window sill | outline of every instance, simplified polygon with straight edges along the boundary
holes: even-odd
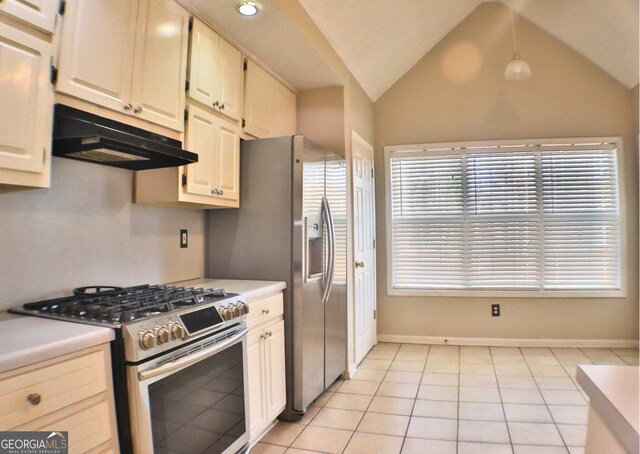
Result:
[[[529,290],[437,290],[415,290],[387,289],[387,296],[428,297],[456,297],[479,298],[558,298],[625,298],[627,295],[625,290],[604,290],[600,291],[592,290],[565,290],[547,290],[543,291]]]

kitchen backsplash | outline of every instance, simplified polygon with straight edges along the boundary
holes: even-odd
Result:
[[[67,294],[75,287],[90,285],[111,285],[122,286],[146,283],[174,282],[203,276],[205,214],[199,210],[136,205],[132,203],[132,171],[93,165],[75,161],[53,158],[51,189],[34,189],[0,194],[0,311],[31,301]],[[189,245],[187,249],[179,247],[179,229],[188,229]]]

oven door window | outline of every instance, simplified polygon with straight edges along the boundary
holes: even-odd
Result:
[[[242,343],[235,345],[196,364],[153,383],[148,386],[152,426],[153,445],[156,452],[166,452],[190,454],[221,454],[245,432],[245,420]]]

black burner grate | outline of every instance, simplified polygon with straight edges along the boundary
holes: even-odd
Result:
[[[49,315],[109,323],[124,323],[172,311],[180,308],[212,302],[229,295],[222,289],[213,289],[180,287],[161,285],[143,285],[125,288],[117,292],[110,292],[106,294],[94,293],[81,293],[71,296],[25,304],[23,309]]]

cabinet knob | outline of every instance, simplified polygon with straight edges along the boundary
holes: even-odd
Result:
[[[129,111],[131,111],[133,107],[131,103],[128,103],[123,106],[124,110],[128,112]]]
[[[142,111],[143,110],[141,106],[139,106],[135,108],[134,111],[135,114],[140,114]]]
[[[263,309],[262,312],[263,314],[268,315],[270,311],[269,309]]]
[[[35,406],[39,404],[41,401],[41,395],[37,393],[33,393],[28,395],[27,399],[30,404]]]
[[[220,106],[220,110],[224,110],[225,106],[223,102]]]
[[[358,268],[364,268],[365,266],[364,262],[360,261],[356,261],[355,263],[355,267]]]
[[[213,104],[213,107],[217,107],[215,108],[219,107],[220,104],[219,101],[215,101]]]
[[[221,188],[219,191],[219,195],[223,195],[224,193],[224,192]]]

